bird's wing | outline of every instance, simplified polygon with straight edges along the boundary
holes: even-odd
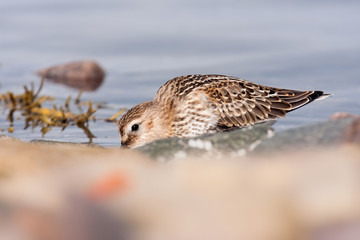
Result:
[[[218,126],[226,128],[247,126],[253,124],[276,119],[280,117],[284,117],[286,113],[302,106],[316,99],[323,95],[323,92],[319,91],[300,91],[267,87],[236,78],[223,76],[217,76],[213,79],[214,80],[201,85],[197,90],[203,91],[211,103],[211,105],[219,114]],[[211,79],[211,75],[207,77]]]

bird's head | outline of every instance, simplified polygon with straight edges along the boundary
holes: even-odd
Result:
[[[161,108],[155,103],[151,101],[152,102],[145,102],[135,106],[125,113],[121,118],[118,123],[118,129],[121,139],[121,144],[123,147],[127,147],[131,148],[138,147],[155,140],[164,138],[168,137],[170,131],[163,116],[164,115]]]

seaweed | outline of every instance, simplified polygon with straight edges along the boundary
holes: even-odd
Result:
[[[124,113],[127,109],[125,108],[123,108],[121,109],[110,117],[106,119],[103,120],[107,122],[112,122],[116,123],[117,121],[117,117],[118,117]]]
[[[57,106],[53,103],[51,108],[42,106],[46,103],[52,102],[54,98],[50,96],[41,96],[39,95],[44,83],[44,78],[42,78],[39,87],[35,93],[33,82],[30,87],[24,86],[24,93],[20,94],[15,94],[11,92],[8,92],[4,94],[0,94],[0,104],[6,107],[9,111],[7,115],[7,119],[10,123],[7,131],[11,134],[14,130],[15,113],[19,112],[24,119],[25,123],[24,130],[30,127],[33,129],[40,126],[43,138],[53,127],[61,127],[62,132],[68,125],[80,127],[89,139],[90,144],[95,136],[89,129],[89,120],[95,120],[95,113],[97,109],[93,107],[92,101],[85,102],[81,102],[80,98],[82,91],[80,91],[73,103],[81,108],[83,105],[87,106],[87,112],[73,113],[70,108],[71,96],[69,96],[63,105]]]

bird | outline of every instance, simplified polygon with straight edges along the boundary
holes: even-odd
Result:
[[[317,99],[322,99],[330,95],[320,91],[301,91],[264,86],[240,78],[214,74],[197,74],[176,77],[168,81],[159,88],[153,100],[141,103],[131,108],[121,117],[118,123],[118,131],[120,135],[122,147],[133,148],[139,147],[153,141],[173,137],[186,138],[247,127],[256,124],[276,121],[279,117],[284,117],[287,113],[303,106]]]

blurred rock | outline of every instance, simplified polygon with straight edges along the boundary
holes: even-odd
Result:
[[[25,239],[78,240],[87,239],[190,240],[195,239],[218,240],[252,239],[263,240],[273,239],[280,240],[360,240],[360,149],[358,140],[360,121],[360,117],[339,119],[274,133],[269,127],[261,126],[189,139],[170,139],[158,141],[137,149],[167,163],[155,161],[136,151],[125,149],[111,149],[56,143],[25,143],[12,138],[0,137],[0,239]]]
[[[217,240],[253,239],[262,240],[274,239],[279,240],[332,240],[331,236],[341,236],[350,232],[353,237],[340,239],[359,239],[359,231],[356,231],[360,216],[360,148],[346,144],[339,147],[313,149],[313,151],[304,151],[300,148],[289,152],[281,152],[277,151],[264,155],[215,159],[211,157],[176,159],[165,164],[152,161],[132,150],[92,148],[63,145],[39,145],[0,140],[0,171],[8,173],[0,178],[0,239],[50,239],[54,240],[71,239],[91,239],[186,240],[196,239]],[[127,185],[112,185],[111,191],[102,191],[102,198],[92,198],[92,189],[103,186],[104,180],[116,174],[127,180]]]
[[[45,208],[23,205],[17,206],[16,208],[12,207],[0,216],[0,239],[7,240],[13,239],[42,240],[131,240],[129,233],[131,228],[117,216],[108,212],[102,206],[83,198],[73,199],[60,208],[61,212],[51,211]]]
[[[334,120],[346,118],[353,118],[357,116],[349,113],[341,112],[337,112],[335,113],[329,117],[329,120]]]
[[[360,219],[356,219],[353,221],[347,221],[341,222],[332,226],[326,226],[322,228],[318,229],[314,229],[308,236],[306,240],[358,240],[360,237]]]
[[[102,83],[105,77],[105,73],[103,69],[96,62],[92,61],[77,61],[68,63],[65,64],[57,65],[44,69],[37,71],[38,75],[46,79],[56,83],[60,83],[77,89],[89,91],[93,91],[97,89]]]
[[[348,143],[355,143],[360,144],[360,117],[356,117],[351,123],[345,130],[344,132],[342,141]]]

